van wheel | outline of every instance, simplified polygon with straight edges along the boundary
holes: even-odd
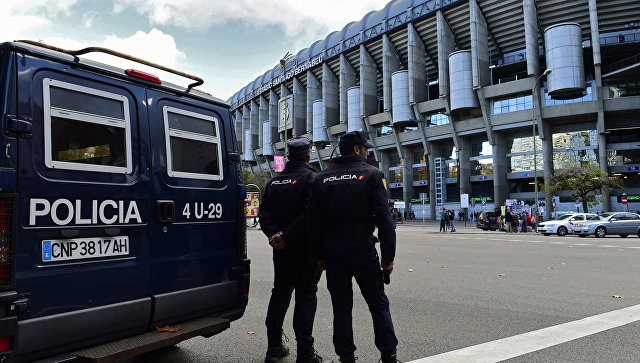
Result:
[[[629,235],[627,234],[620,234],[620,237],[625,238]]]
[[[606,229],[604,227],[600,226],[601,227],[596,228],[595,232],[595,236],[599,238],[604,238],[606,235]]]
[[[557,235],[560,236],[566,236],[568,232],[567,228],[563,226],[560,226],[557,231]]]

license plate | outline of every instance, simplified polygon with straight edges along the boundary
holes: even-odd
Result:
[[[46,240],[42,241],[42,262],[48,262],[96,258],[116,256],[125,256],[130,254],[129,241],[128,236],[116,236],[107,238],[103,237],[94,237],[73,239],[55,240]]]

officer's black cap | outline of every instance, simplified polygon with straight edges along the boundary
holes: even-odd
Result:
[[[340,137],[340,146],[345,146],[350,147],[355,146],[362,145],[368,148],[375,148],[375,146],[367,141],[366,133],[363,131],[352,131],[345,134]]]
[[[311,145],[311,141],[305,137],[296,137],[298,138],[289,139],[287,142],[289,155],[292,157],[304,157],[309,154],[310,149]]]

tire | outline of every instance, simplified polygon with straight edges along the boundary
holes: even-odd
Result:
[[[601,227],[597,227],[594,234],[595,234],[595,237],[600,238],[604,238],[606,235],[606,231],[605,227],[599,226]]]
[[[557,234],[559,236],[566,236],[568,232],[567,228],[563,226],[559,226],[561,227],[558,227]]]
[[[619,236],[623,238],[625,238],[629,235],[627,234],[620,234]]]

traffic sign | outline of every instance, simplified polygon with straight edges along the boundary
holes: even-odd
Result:
[[[482,202],[482,206],[485,207],[486,205],[486,200],[483,199]]]
[[[575,203],[576,205],[580,205],[580,200],[576,200]]]
[[[626,205],[628,201],[627,196],[622,196],[621,198],[621,202],[624,206],[625,203]]]

